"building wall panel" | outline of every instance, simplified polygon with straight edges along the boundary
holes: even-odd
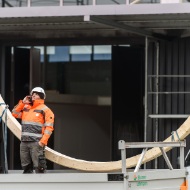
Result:
[[[190,94],[187,93],[190,92],[189,86],[190,84],[190,77],[179,77],[182,75],[190,75],[190,70],[189,66],[190,58],[189,54],[190,52],[189,48],[190,38],[184,39],[179,39],[171,41],[160,42],[159,63],[159,75],[167,75],[167,77],[159,77],[158,88],[160,92],[169,92],[166,94],[158,94],[158,114],[168,114],[172,115],[185,114],[190,114],[189,106]],[[181,124],[185,121],[185,117],[180,119],[176,117],[175,119],[168,118],[166,119],[163,118],[159,119],[148,119],[148,131],[152,131],[152,135],[147,135],[148,138],[147,141],[155,141],[156,131],[156,121],[158,124],[158,141],[162,141],[166,138],[171,135],[172,131],[176,131]],[[156,61],[155,46],[153,45],[148,48],[152,49],[149,53],[149,60],[148,75],[156,75]],[[148,106],[149,114],[155,114],[156,106],[156,94],[148,95]],[[169,158],[170,157],[173,167],[179,167],[177,162],[179,155],[179,149],[174,149],[168,153]],[[167,167],[163,158],[158,158],[158,167],[161,168]],[[152,89],[156,91],[156,80],[152,78]],[[189,137],[187,137],[187,146],[185,150],[185,156],[190,147],[189,144]],[[154,162],[151,164],[155,166]]]

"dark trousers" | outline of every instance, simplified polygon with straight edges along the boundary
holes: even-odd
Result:
[[[21,142],[20,147],[20,153],[21,165],[24,170],[30,170],[37,169],[39,165],[39,156],[44,156],[44,148],[39,145],[38,142],[28,142],[24,141],[26,142]]]

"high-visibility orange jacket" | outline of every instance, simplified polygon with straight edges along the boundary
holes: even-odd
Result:
[[[40,99],[41,100],[37,100],[33,101],[33,105],[28,104],[24,104],[21,99],[18,104],[14,107],[12,111],[12,115],[16,118],[20,118],[21,120],[22,128],[21,141],[39,141],[44,144],[47,145],[48,140],[51,135],[53,130],[55,129],[53,128],[54,122],[54,115],[52,111],[44,104],[44,100]]]

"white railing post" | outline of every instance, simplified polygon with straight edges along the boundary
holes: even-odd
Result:
[[[126,5],[128,5],[129,4],[129,0],[126,0]]]
[[[93,0],[93,4],[95,7],[96,4],[96,0]]]
[[[28,0],[27,3],[27,7],[31,7],[31,0]]]
[[[63,1],[65,0],[60,0],[60,6],[63,6]]]

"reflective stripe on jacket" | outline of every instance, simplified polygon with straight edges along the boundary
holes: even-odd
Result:
[[[12,111],[12,115],[16,118],[20,118],[21,120],[22,128],[21,141],[39,141],[44,144],[47,145],[48,140],[51,135],[53,130],[55,129],[53,128],[54,122],[54,115],[52,111],[44,104],[44,100],[40,99],[41,100],[36,100],[34,101],[32,106],[28,104],[24,104],[21,99],[18,104],[14,107]]]

